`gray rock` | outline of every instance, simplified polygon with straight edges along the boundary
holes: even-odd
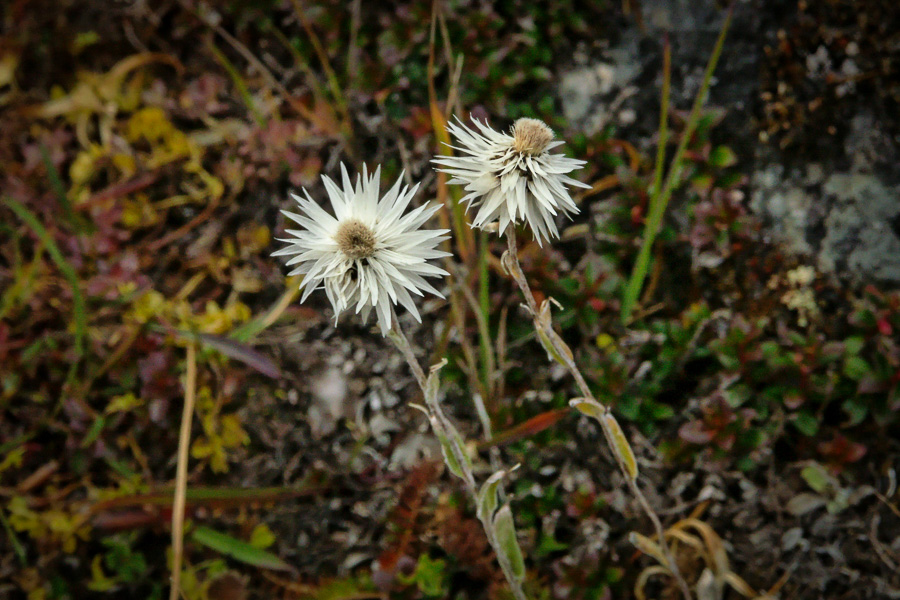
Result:
[[[833,272],[843,270],[889,284],[900,284],[900,236],[892,225],[900,215],[900,186],[890,187],[873,174],[834,174],[827,179],[823,187],[825,197],[831,199],[831,207],[824,221],[825,233],[818,255],[820,269]]]
[[[714,132],[738,152],[741,170],[749,174],[748,206],[763,221],[763,239],[804,257],[820,272],[831,273],[841,278],[892,286],[900,284],[900,139],[890,136],[886,119],[851,85],[836,92],[850,98],[843,106],[852,107],[844,136],[821,131],[821,146],[829,149],[814,159],[760,143],[754,104],[760,96],[759,68],[764,64],[765,47],[775,45],[777,31],[791,26],[781,15],[777,0],[739,0],[735,6],[734,18],[710,89],[709,106],[724,108],[727,116]],[[632,25],[622,29],[612,46],[595,48],[593,56],[574,56],[575,64],[561,77],[559,89],[563,111],[571,126],[590,135],[610,124],[617,126],[617,136],[630,141],[647,153],[653,151],[661,80],[661,53],[663,34],[668,34],[672,48],[672,110],[687,110],[700,84],[703,71],[726,13],[711,0],[643,0],[641,4],[646,31],[642,32]],[[822,46],[805,57],[808,78],[819,80],[834,72],[851,80],[858,69],[853,59],[859,48],[847,50],[847,57],[833,64],[828,49]],[[668,217],[679,224],[678,208],[673,208]]]

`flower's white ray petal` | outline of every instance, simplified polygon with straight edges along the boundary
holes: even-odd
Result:
[[[405,187],[403,194],[399,193],[403,182],[405,171],[401,171],[400,175],[395,183],[386,193],[379,204],[379,210],[385,209],[389,211],[388,215],[384,217],[384,221],[389,222],[393,220],[390,216],[401,202],[406,194]],[[406,197],[406,202],[402,207],[400,211],[401,213],[413,195]]]
[[[355,190],[352,184],[345,164],[341,161],[340,165],[341,181],[343,187],[343,191],[346,196],[360,196],[360,177],[357,173],[356,187]],[[363,169],[365,170],[365,165],[363,165]]]
[[[327,231],[327,225],[328,225],[335,220],[329,214],[322,210],[322,217],[310,219],[309,211],[305,211],[307,215],[302,215],[285,210],[281,211],[282,214],[292,221],[309,229],[308,223],[312,222],[316,232],[320,232]]]
[[[593,186],[563,175],[557,178],[560,182],[568,184],[577,187],[585,189],[589,189]]]
[[[378,201],[381,173],[381,166],[378,165],[374,174],[369,182],[367,193],[365,194],[366,198],[366,206],[370,213],[373,219],[373,223],[377,213]]]
[[[321,222],[317,222],[310,218],[305,216],[290,213],[290,218],[295,222],[306,228],[312,236],[321,237],[329,237],[332,233],[332,228],[326,227],[330,224],[326,222],[326,226],[322,226]],[[299,234],[292,232],[295,230],[286,230],[293,235],[300,237]],[[334,221],[334,226],[336,226],[338,222]]]
[[[388,301],[387,292],[385,288],[378,289],[378,302],[375,306],[382,335],[386,336],[391,327],[391,318],[390,305]]]
[[[347,218],[348,210],[348,203],[344,194],[331,179],[323,175],[322,180],[335,214],[337,221],[343,221]]]
[[[296,254],[302,251],[302,248],[298,245],[293,243],[293,241],[290,241],[291,245],[271,253],[270,257],[271,256],[275,257]],[[277,241],[288,241],[286,240],[279,240]]]
[[[489,218],[507,201],[507,196],[499,189],[495,189],[490,192],[481,208],[480,208],[474,222],[481,226],[486,222],[494,219]]]
[[[532,195],[536,201],[535,209],[546,211],[553,215],[557,215],[555,208],[556,201],[553,196],[540,179],[536,178],[528,183],[528,188]]]
[[[515,136],[519,125],[514,127],[511,135],[494,130],[488,123],[470,116],[470,123],[464,123],[457,117],[446,126],[453,139],[453,144],[447,144],[456,151],[456,155],[435,157],[432,161],[436,169],[450,176],[449,184],[463,186],[466,194],[460,201],[470,209],[476,209],[471,226],[483,228],[495,223],[499,225],[501,233],[512,223],[526,222],[540,244],[558,235],[555,218],[560,213],[567,216],[579,212],[567,187],[590,189],[590,185],[582,183],[568,176],[570,172],[583,166],[586,162],[548,152],[564,143],[550,139],[538,152],[519,149]]]
[[[373,272],[374,277],[373,280],[381,284],[377,286],[379,290],[383,289],[387,291],[388,296],[392,302],[396,304],[397,299],[394,287],[391,283],[391,278],[387,273],[381,261],[374,257],[369,260],[368,266]]]
[[[409,293],[406,289],[400,288],[398,291],[398,299],[401,305],[409,311],[416,320],[417,322],[421,323],[421,317],[415,304],[415,303]]]
[[[444,299],[444,295],[436,289],[422,277],[414,273],[407,273],[407,277],[413,282],[418,289],[435,295]]]
[[[292,195],[304,213],[310,218],[319,223],[320,227],[327,228],[337,225],[336,219],[326,212],[315,202],[308,196],[308,192],[304,189],[304,193],[307,197],[304,199],[296,195]],[[289,211],[281,211],[286,217],[293,218],[296,214]]]
[[[409,191],[404,188],[403,192],[398,194],[399,187],[402,180],[402,173],[400,178],[388,194],[396,196],[391,200],[392,204],[385,207],[386,212],[381,223],[388,226],[398,222],[401,216],[418,190],[420,184],[417,184]]]

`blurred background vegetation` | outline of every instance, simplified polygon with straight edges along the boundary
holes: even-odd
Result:
[[[681,139],[689,103],[725,12],[708,2],[696,37],[678,34],[685,3],[552,0],[401,2],[270,0],[260,2],[12,0],[0,14],[0,596],[12,598],[162,598],[168,594],[171,501],[188,344],[198,344],[197,404],[191,445],[183,590],[186,598],[504,598],[507,593],[473,513],[439,462],[423,420],[406,406],[418,392],[399,356],[352,317],[335,326],[324,297],[299,305],[278,261],[269,257],[292,189],[323,197],[319,174],[382,164],[385,177],[424,182],[418,201],[453,199],[430,165],[449,113],[489,118],[498,129],[523,116],[542,118],[567,142],[562,150],[589,163],[577,176],[594,187],[576,198],[583,209],[552,249],[525,243],[521,259],[533,289],[563,305],[556,321],[599,399],[614,407],[639,453],[652,500],[669,525],[691,514],[710,529],[681,547],[682,569],[692,582],[706,566],[739,573],[752,587],[794,598],[814,597],[826,583],[836,598],[896,597],[900,588],[900,511],[897,506],[900,296],[891,280],[828,272],[776,241],[748,201],[762,156],[789,164],[841,164],[848,117],[861,105],[888,115],[882,159],[897,155],[898,18],[891,2],[740,2],[709,103],[692,135],[637,310],[625,325],[619,319],[622,295],[640,245],[653,179],[664,39],[652,18],[660,6],[674,10],[671,151]],[[517,292],[499,268],[500,243],[481,236],[477,252],[462,253],[454,285],[471,288],[479,303],[426,301],[416,341],[432,358],[448,357],[448,403],[482,459],[522,464],[508,488],[528,561],[528,589],[536,598],[629,598],[649,561],[628,543],[628,531],[648,528],[623,488],[597,433],[566,408],[574,390],[532,337]],[[601,102],[611,115],[590,127],[576,120],[566,76],[625,47],[642,74]],[[846,55],[852,42],[859,73],[822,75],[816,57]],[[500,376],[486,379],[477,367],[477,353],[493,353]],[[648,597],[668,597],[673,591],[663,578],[647,586]],[[474,395],[478,393],[494,435],[485,439]],[[739,65],[747,47],[759,53],[751,69]],[[487,316],[488,336],[479,330],[476,310]],[[731,566],[715,561],[726,548]]]

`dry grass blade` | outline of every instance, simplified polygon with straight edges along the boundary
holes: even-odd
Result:
[[[646,600],[647,596],[644,590],[650,577],[657,575],[662,575],[667,576],[671,573],[665,568],[658,565],[654,565],[643,570],[638,577],[636,581],[634,590],[635,596],[638,600]]]
[[[312,27],[299,0],[292,0],[293,7],[302,26],[309,39],[325,73],[329,88],[335,102],[343,118],[344,124],[348,138],[352,137],[352,122],[345,97],[342,88],[325,49]]]
[[[190,343],[187,348],[187,370],[185,386],[185,397],[180,430],[172,518],[172,544],[173,550],[170,600],[178,600],[180,593],[181,568],[183,557],[183,531],[186,496],[188,455],[190,440],[191,425],[195,400],[197,367],[196,362],[196,349],[194,344]]]
[[[494,396],[494,388],[493,383],[496,379],[496,370],[494,354],[490,344],[491,337],[487,317],[488,312],[475,296],[471,289],[467,285],[458,266],[448,261],[451,266],[451,272],[457,288],[462,294],[476,318],[480,341],[483,373],[482,380],[482,389],[485,400],[490,401]]]
[[[212,40],[207,40],[207,48],[214,57],[225,70],[231,79],[244,103],[251,114],[254,120],[260,128],[265,128],[267,124],[267,119],[260,111],[256,105],[256,102],[240,72],[216,46]]]
[[[472,231],[467,225],[467,220],[464,208],[459,202],[456,189],[449,191],[447,184],[447,175],[443,173],[438,173],[437,181],[438,199],[452,216],[452,225],[445,211],[441,211],[442,227],[452,227],[454,236],[458,246],[458,251],[463,263],[470,266],[475,243]],[[436,33],[437,17],[440,9],[438,1],[433,3],[429,47],[429,56],[427,64],[427,78],[429,98],[429,108],[432,125],[438,144],[438,154],[447,155],[453,155],[450,146],[451,141],[446,128],[447,116],[438,106],[437,95],[434,82]],[[450,89],[450,97],[456,97],[456,89]]]
[[[690,528],[698,532],[702,538],[709,557],[710,567],[713,571],[718,582],[722,582],[726,573],[729,572],[729,561],[722,541],[720,537],[708,524],[695,518],[689,518],[678,522],[670,528],[670,531],[676,531]]]

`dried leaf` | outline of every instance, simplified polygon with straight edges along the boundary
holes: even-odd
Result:
[[[656,559],[662,566],[667,567],[668,562],[662,549],[657,543],[637,532],[631,532],[629,535],[629,541],[642,552]]]
[[[638,469],[635,457],[629,443],[615,417],[611,413],[607,412],[601,418],[612,434],[612,448],[617,457],[626,468],[631,479],[636,481],[638,474]]]
[[[794,497],[787,503],[786,508],[788,512],[795,516],[800,516],[810,512],[819,508],[825,506],[826,502],[825,498],[816,494],[808,493],[801,493]]]

